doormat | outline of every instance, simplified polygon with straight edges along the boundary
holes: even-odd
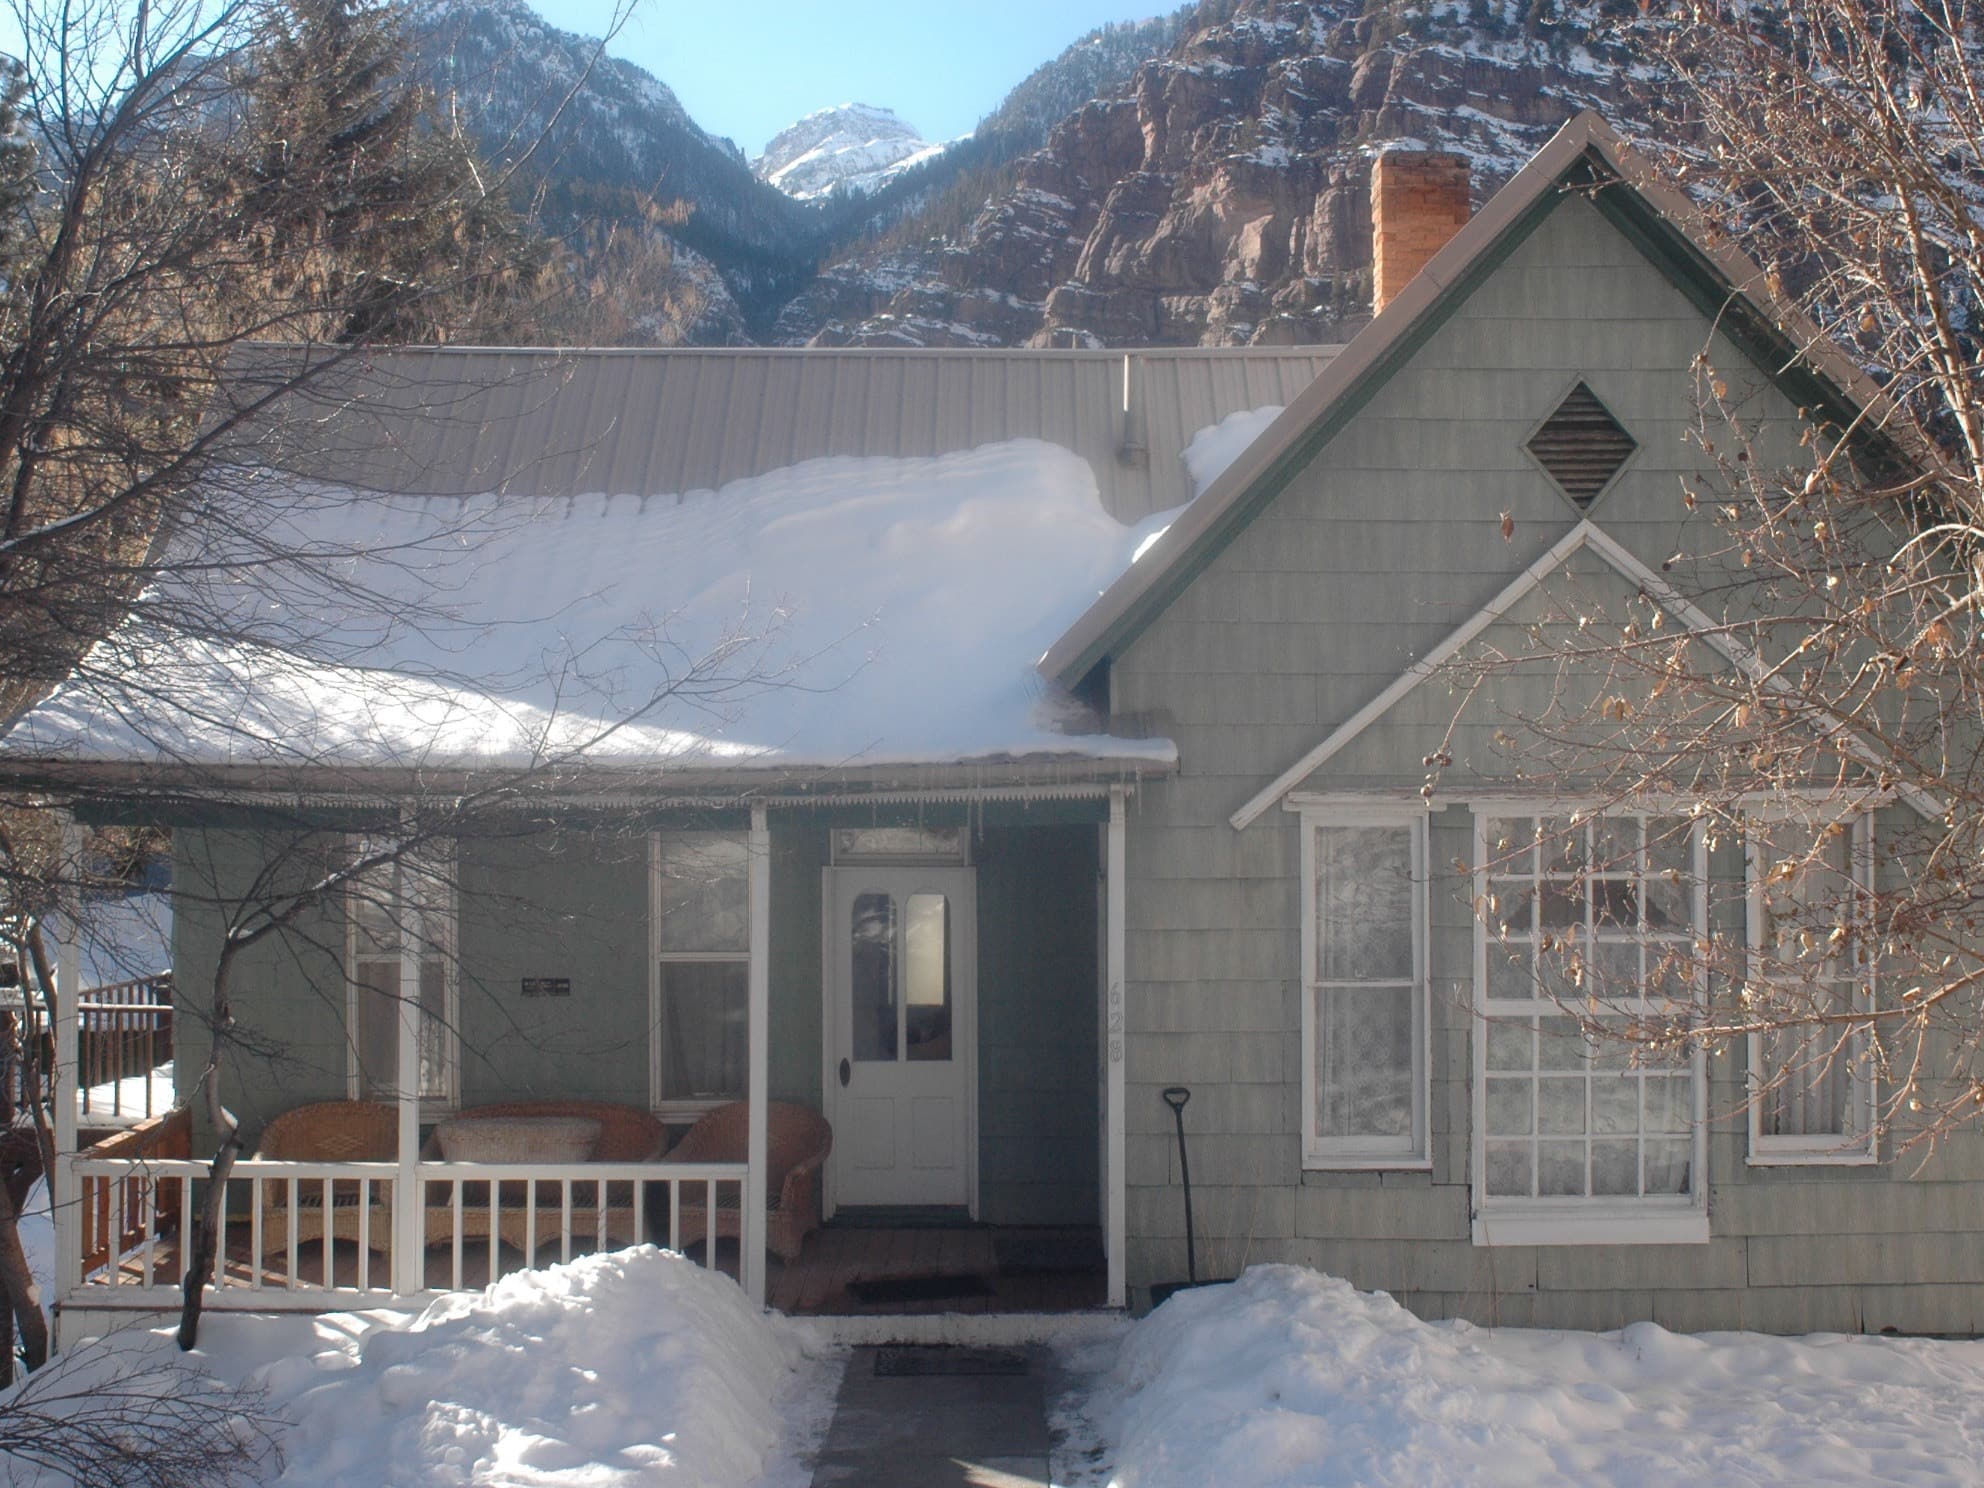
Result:
[[[1099,1237],[1085,1230],[1068,1233],[997,1235],[994,1243],[998,1272],[1004,1276],[1028,1276],[1102,1273],[1106,1271],[1106,1261]]]
[[[944,1346],[894,1346],[879,1348],[874,1356],[874,1377],[988,1376],[1003,1377],[1025,1376],[1029,1370],[1029,1361],[1024,1353],[1015,1349]]]
[[[933,1301],[994,1295],[993,1290],[980,1275],[966,1273],[938,1273],[915,1276],[880,1277],[848,1282],[847,1289],[855,1298],[866,1303],[900,1303]]]
[[[970,1218],[968,1209],[952,1206],[898,1206],[853,1208],[842,1206],[829,1223],[830,1228],[871,1230],[876,1229],[965,1229],[980,1227]]]

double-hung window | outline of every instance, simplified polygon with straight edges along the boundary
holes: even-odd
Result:
[[[667,832],[652,839],[651,864],[654,979],[652,984],[651,1051],[653,1105],[662,1114],[691,1116],[745,1097],[748,1062],[748,999],[750,956],[748,897],[749,842],[745,833]]]
[[[1483,1244],[1706,1241],[1702,1057],[1678,1037],[1667,1047],[1648,1033],[1683,1028],[1699,998],[1696,946],[1706,921],[1705,846],[1699,826],[1680,818],[1636,815],[1550,817],[1509,808],[1479,810],[1476,821],[1477,921],[1474,1160],[1475,1240]]]
[[[1301,804],[1304,1166],[1319,1168],[1419,1167],[1428,1163],[1427,956],[1426,816],[1423,810],[1379,805]]]
[[[1821,822],[1759,814],[1746,822],[1750,1008],[1767,1027],[1748,1036],[1750,1161],[1761,1164],[1872,1162],[1876,1160],[1875,1085],[1868,1025],[1853,1020],[1873,1008],[1873,970],[1864,935],[1867,899],[1872,887],[1872,816]]]
[[[372,865],[352,878],[345,892],[348,1065],[348,1090],[353,1099],[395,1100],[399,1091],[399,1012],[412,983],[418,987],[416,1008],[418,1061],[415,1092],[427,1114],[445,1114],[459,1104],[459,1029],[453,853],[433,845]],[[354,862],[381,855],[381,843],[360,837],[350,844]]]

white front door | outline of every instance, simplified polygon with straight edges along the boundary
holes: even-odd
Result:
[[[826,889],[827,1102],[834,1131],[829,1189],[834,1206],[908,1205],[975,1206],[975,914],[973,869],[958,866],[829,868]]]

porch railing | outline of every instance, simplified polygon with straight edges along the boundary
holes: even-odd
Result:
[[[505,1271],[600,1249],[650,1242],[678,1250],[704,1242],[704,1265],[719,1267],[718,1238],[737,1234],[750,1194],[744,1164],[417,1164],[415,1184],[424,1193],[415,1253],[398,1265],[400,1166],[392,1162],[328,1163],[240,1160],[228,1177],[226,1263],[217,1266],[207,1305],[218,1308],[326,1310],[480,1286]],[[105,1157],[94,1150],[72,1161],[81,1207],[80,1281],[68,1295],[73,1305],[177,1306],[192,1222],[209,1189],[208,1163],[181,1156]],[[522,1259],[506,1266],[505,1250]]]

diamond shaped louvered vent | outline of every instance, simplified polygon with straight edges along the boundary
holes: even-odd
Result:
[[[1579,508],[1587,507],[1637,447],[1636,443],[1585,384],[1579,383],[1528,442],[1527,449]]]

